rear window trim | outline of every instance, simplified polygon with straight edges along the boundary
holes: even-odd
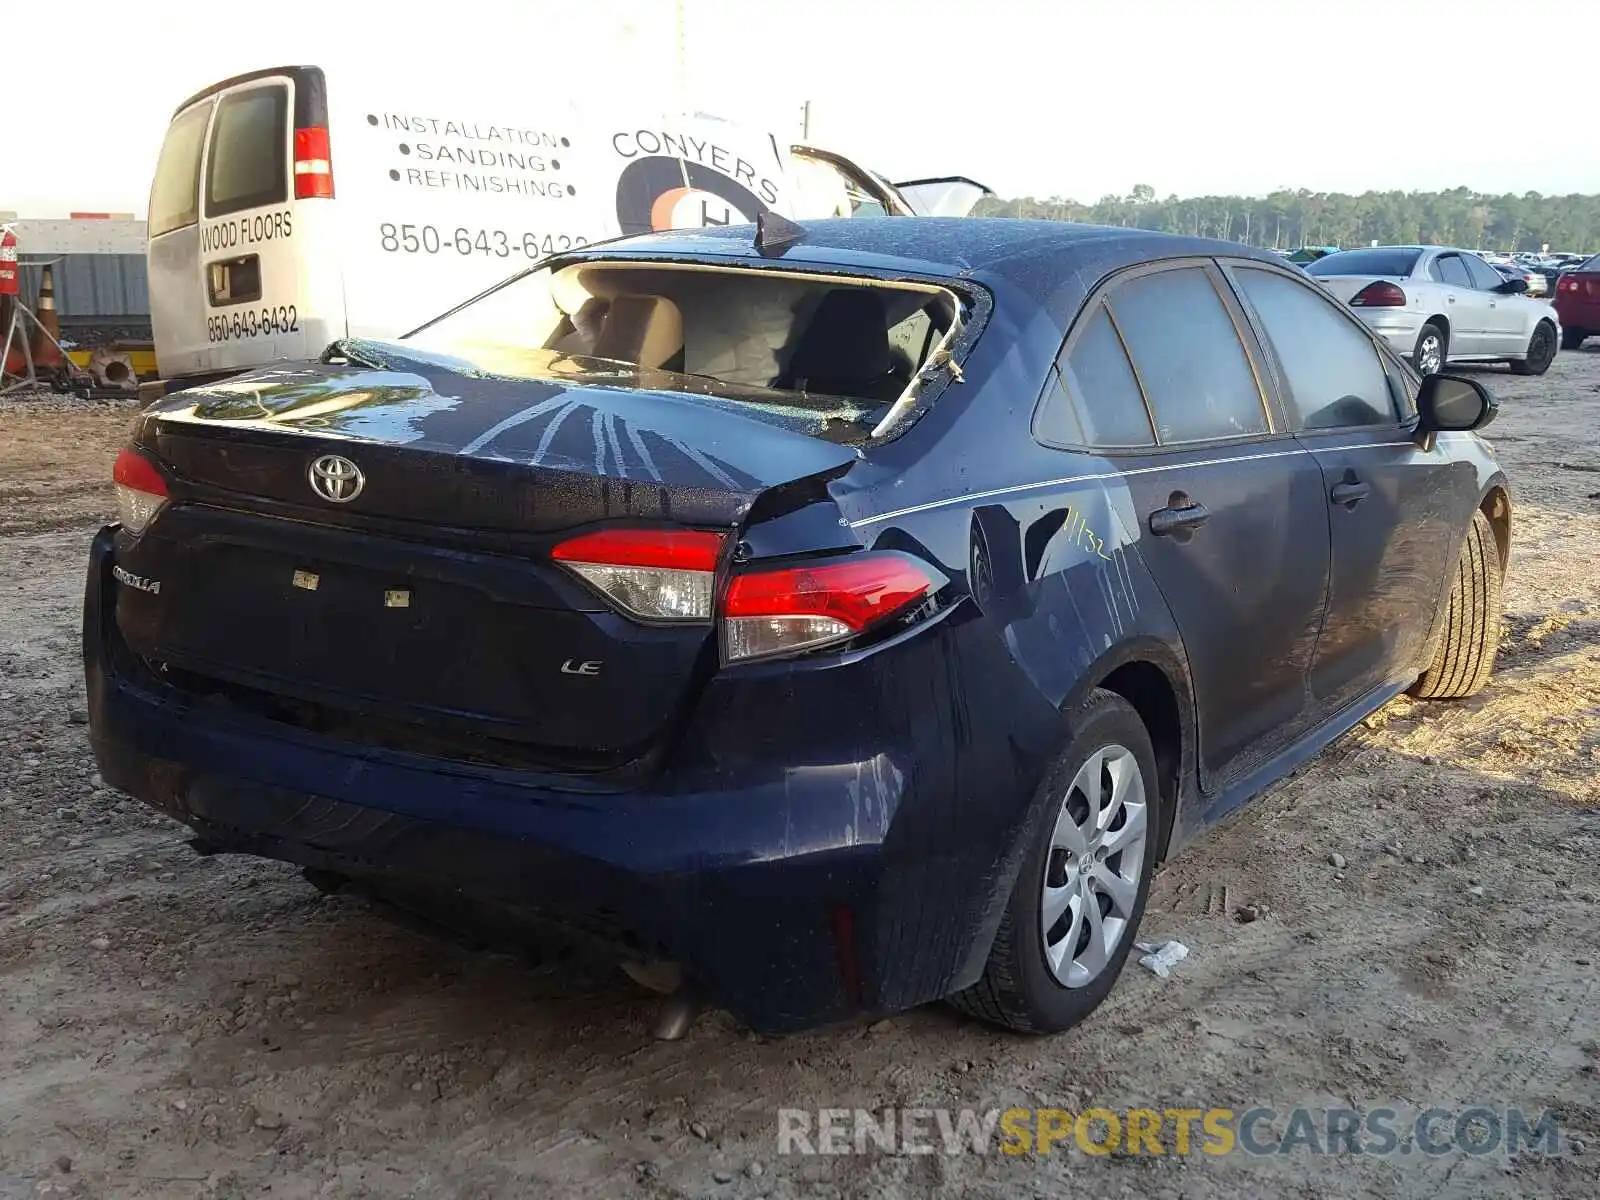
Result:
[[[992,316],[995,298],[986,286],[969,278],[906,272],[877,272],[849,266],[812,263],[793,265],[772,260],[717,255],[664,254],[657,250],[631,252],[622,247],[599,242],[575,252],[566,252],[540,261],[397,338],[402,343],[447,318],[539,271],[549,271],[553,276],[570,268],[611,264],[747,274],[778,274],[814,282],[834,283],[847,282],[915,291],[937,289],[954,295],[960,307],[955,324],[932,351],[919,377],[925,381],[922,388],[909,388],[896,403],[897,408],[908,396],[912,400],[896,418],[894,426],[880,436],[876,431],[859,445],[863,449],[893,442],[915,425],[950,385],[963,382],[961,370]],[[928,367],[945,354],[949,358],[932,368]]]
[[[204,166],[199,200],[203,220],[215,220],[257,208],[282,206],[291,203],[293,198],[293,176],[289,161],[291,152],[289,143],[294,127],[294,80],[286,76],[270,76],[253,80],[217,94],[204,148]],[[281,114],[284,128],[283,144],[279,147],[281,176],[281,188],[274,199],[248,195],[213,208],[212,195],[215,172],[214,144],[220,129],[219,123],[223,109],[227,104],[249,94],[276,88],[282,96]]]
[[[1073,321],[1051,361],[1053,367],[1036,400],[1030,423],[1030,434],[1038,444],[1050,449],[1112,458],[1145,457],[1211,447],[1241,445],[1276,440],[1291,436],[1284,414],[1279,411],[1276,387],[1249,316],[1242,308],[1218,260],[1206,255],[1190,255],[1136,263],[1117,269],[1097,282],[1074,314]],[[1127,346],[1109,298],[1119,284],[1141,276],[1195,268],[1203,269],[1232,325],[1255,382],[1267,427],[1263,430],[1215,437],[1162,441],[1137,362]],[[1118,335],[1133,372],[1155,439],[1152,444],[1134,447],[1086,445],[1050,439],[1040,433],[1040,417],[1051,396],[1056,366],[1070,354],[1094,310],[1103,305]]]

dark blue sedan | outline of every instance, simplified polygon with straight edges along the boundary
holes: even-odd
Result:
[[[633,967],[660,966],[760,1030],[779,1031],[941,999],[1019,1031],[1061,1031],[1103,1000],[1131,951],[1157,864],[1400,692],[1449,699],[1483,688],[1494,661],[1511,516],[1507,484],[1479,430],[1496,410],[1480,383],[1441,374],[1421,381],[1340,304],[1269,252],[1146,232],[1003,220],[902,219],[716,229],[625,240],[552,259],[398,341],[344,340],[323,356],[169,396],[145,411],[114,469],[122,517],[93,543],[83,625],[93,744],[106,779],[195,829],[198,846],[297,863],[325,887],[344,880],[549,918],[605,939]]]

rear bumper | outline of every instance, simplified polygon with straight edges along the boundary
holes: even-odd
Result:
[[[107,529],[94,542],[85,596],[84,647],[92,742],[104,778],[228,849],[550,917],[618,943],[634,956],[680,961],[710,997],[759,1030],[779,1033],[861,1013],[899,1010],[967,986],[980,973],[1033,811],[1036,787],[1062,732],[1055,711],[1017,701],[1028,689],[985,654],[984,670],[956,670],[985,634],[958,609],[939,625],[871,654],[818,669],[754,669],[706,688],[669,772],[645,790],[603,792],[565,781],[356,745],[204,703],[166,685],[132,656],[116,631],[113,534]],[[964,697],[948,697],[952,678],[968,681]]]
[[[1600,298],[1576,300],[1558,294],[1554,303],[1554,307],[1563,328],[1600,332]]]
[[[1423,321],[1422,315],[1401,309],[1358,309],[1353,310],[1362,322],[1376,334],[1384,339],[1393,351],[1409,359],[1416,347],[1416,343]]]

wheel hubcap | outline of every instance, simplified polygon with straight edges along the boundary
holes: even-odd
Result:
[[[1441,368],[1441,347],[1439,339],[1435,336],[1430,335],[1424,339],[1418,358],[1419,365],[1423,374],[1430,374],[1435,373]]]
[[[1042,886],[1041,931],[1047,965],[1056,980],[1068,988],[1082,988],[1100,976],[1129,932],[1143,874],[1149,815],[1143,778],[1135,755],[1123,746],[1111,744],[1094,752],[1077,772],[1060,807],[1052,833]]]

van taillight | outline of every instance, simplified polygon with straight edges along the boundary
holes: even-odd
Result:
[[[1349,304],[1353,307],[1404,307],[1407,302],[1404,291],[1394,283],[1383,281],[1375,281],[1364,288],[1350,299]]]
[[[295,194],[297,199],[334,197],[334,185],[331,161],[329,133],[325,127],[311,127],[294,130],[294,160]]]

